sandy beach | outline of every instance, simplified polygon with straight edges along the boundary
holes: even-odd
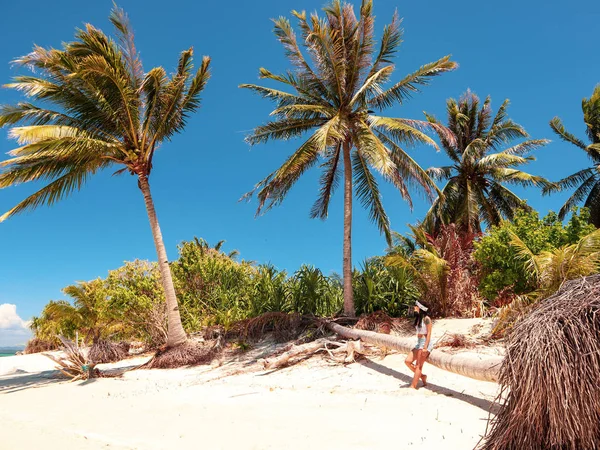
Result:
[[[210,366],[171,370],[137,370],[126,372],[122,378],[105,378],[73,383],[57,378],[50,360],[39,354],[0,358],[0,447],[4,450],[37,448],[66,450],[111,448],[124,449],[361,449],[411,448],[418,449],[469,449],[475,446],[484,432],[489,411],[497,391],[497,384],[473,380],[428,366],[429,386],[415,391],[409,388],[409,371],[403,364],[404,355],[372,356],[344,367],[333,363],[322,357],[314,357],[294,366],[270,372],[251,362],[268,349],[259,346],[237,358],[215,362]],[[103,368],[133,366],[142,362],[145,358],[134,358]],[[443,333],[449,326],[441,323],[436,333]],[[472,325],[464,321],[457,328],[465,328]]]

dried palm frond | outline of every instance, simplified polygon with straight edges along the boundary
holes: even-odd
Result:
[[[45,352],[44,355],[56,363],[56,367],[61,373],[75,381],[82,379],[98,377],[102,374],[95,368],[95,364],[89,360],[79,348],[71,341],[60,336],[59,338],[65,347],[62,349],[64,356],[56,356]]]
[[[501,392],[499,398],[504,406],[491,422],[491,427],[481,448],[485,450],[527,449],[583,450],[600,448],[600,398],[597,393],[600,368],[600,274],[569,281],[554,295],[538,303],[530,313],[519,321],[507,335],[506,355],[500,373]]]
[[[228,335],[245,340],[261,340],[267,333],[272,333],[277,341],[282,342],[291,340],[297,338],[309,326],[309,322],[315,322],[306,318],[299,314],[293,313],[289,314],[280,312],[269,312],[253,318],[240,321],[234,324]]]
[[[58,346],[54,342],[38,338],[33,338],[28,341],[25,349],[23,354],[30,354],[43,352],[57,350]]]
[[[175,347],[166,348],[157,352],[154,357],[139,368],[156,369],[176,368],[206,364],[210,363],[222,348],[221,339],[211,344],[203,344],[190,341]]]
[[[126,358],[129,353],[129,344],[125,342],[115,343],[100,338],[97,342],[92,345],[88,356],[90,360],[97,364],[117,362]]]

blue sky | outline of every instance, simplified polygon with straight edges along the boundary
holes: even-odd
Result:
[[[197,235],[213,242],[226,238],[228,249],[239,249],[242,257],[293,270],[303,263],[314,264],[327,273],[341,270],[342,196],[334,196],[328,221],[310,220],[307,215],[318,190],[318,170],[306,175],[290,193],[284,205],[255,220],[255,204],[237,203],[240,196],[284,160],[298,142],[267,144],[250,149],[243,141],[244,134],[267,118],[271,104],[237,87],[241,83],[256,82],[260,65],[276,72],[288,67],[273,33],[270,18],[288,14],[293,9],[312,11],[323,7],[323,0],[277,0],[215,2],[122,0],[120,4],[129,13],[146,70],[158,64],[174,71],[179,52],[193,45],[197,56],[211,55],[213,63],[212,78],[205,92],[202,109],[192,117],[186,131],[162,147],[156,158],[151,184],[169,256],[176,259],[176,244]],[[424,110],[443,118],[446,98],[460,96],[468,87],[482,97],[491,95],[495,108],[507,97],[511,100],[510,116],[525,127],[534,138],[553,138],[547,122],[558,114],[570,130],[583,137],[580,103],[600,80],[600,61],[597,56],[597,25],[600,21],[600,3],[594,0],[481,2],[476,0],[412,2],[375,0],[376,28],[379,34],[396,8],[404,19],[404,43],[397,57],[396,80],[423,64],[450,53],[461,68],[438,78],[404,106],[390,109],[388,116],[422,119]],[[29,320],[50,299],[63,298],[60,289],[70,283],[106,275],[107,271],[135,258],[155,259],[154,249],[141,195],[133,178],[105,173],[94,178],[83,190],[59,204],[10,219],[0,225],[2,256],[0,263],[0,303],[16,304],[19,317]],[[1,15],[0,82],[6,83],[20,71],[8,62],[30,51],[33,44],[56,47],[73,36],[74,29],[87,21],[109,32],[110,0],[88,2],[61,0],[54,2],[30,0],[26,12],[20,2],[4,2]],[[589,163],[575,148],[555,140],[539,152],[528,170],[555,180]],[[385,241],[368,220],[366,211],[356,208],[354,226],[354,264],[385,249]],[[400,231],[423,215],[428,205],[419,199],[412,213],[390,186],[383,187],[384,202],[395,229]],[[565,196],[542,197],[537,190],[519,191],[538,210],[558,209]],[[35,189],[26,185],[0,191],[0,210],[4,212]],[[423,166],[442,165],[447,160],[431,148],[418,147],[411,152]],[[0,160],[14,146],[3,129],[0,133]],[[2,88],[0,103],[12,103],[21,99],[16,93]]]

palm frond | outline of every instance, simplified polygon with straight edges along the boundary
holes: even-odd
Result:
[[[453,166],[444,166],[439,168],[435,167],[431,167],[426,170],[427,175],[433,179],[443,181],[441,180],[446,180],[452,176]]]
[[[518,184],[525,187],[535,186],[544,188],[552,184],[549,181],[542,177],[529,174],[520,170],[508,168],[494,168],[491,172],[496,180],[507,183]]]
[[[109,165],[110,162],[101,162],[93,161],[87,165],[83,165],[73,168],[33,194],[29,196],[7,212],[0,216],[0,223],[8,218],[19,213],[36,208],[41,205],[51,205],[60,200],[66,197],[74,191],[80,189],[89,177],[101,169]],[[0,175],[0,187],[3,187],[5,179],[5,173]]]
[[[423,86],[428,84],[431,78],[455,69],[459,66],[455,62],[451,61],[449,55],[437,61],[422,66],[415,72],[407,76],[402,80],[382,93],[371,98],[367,103],[371,106],[380,109],[390,107],[396,103],[402,104],[415,93],[419,92],[419,86]]]
[[[371,172],[367,162],[359,150],[353,154],[353,170],[355,181],[356,194],[359,200],[364,207],[369,209],[369,216],[372,221],[375,222],[379,230],[385,237],[388,245],[392,245],[392,238],[389,219],[383,207],[379,190],[378,184]]]
[[[588,150],[586,144],[570,133],[566,130],[562,122],[559,117],[554,117],[549,124],[551,128],[561,139],[574,145],[584,150]]]
[[[251,135],[247,136],[246,140],[250,145],[254,145],[266,142],[271,139],[286,140],[303,135],[306,132],[317,127],[322,126],[327,122],[326,119],[318,118],[320,119],[286,119],[270,122],[264,125],[257,127]]]
[[[592,174],[592,175],[580,184],[580,185],[573,193],[565,202],[559,211],[559,217],[562,221],[571,211],[576,205],[584,201],[588,196],[592,190],[596,185],[600,183],[596,174]]]
[[[515,248],[517,254],[517,258],[521,260],[525,266],[528,272],[534,275],[535,279],[539,279],[540,275],[540,262],[536,256],[529,248],[512,230],[508,230],[510,237],[510,245]]]
[[[325,170],[320,179],[320,184],[321,186],[319,196],[312,207],[310,217],[323,219],[327,218],[329,203],[334,192],[339,184],[340,173],[339,166],[341,151],[341,146],[339,143],[332,153],[322,165]]]

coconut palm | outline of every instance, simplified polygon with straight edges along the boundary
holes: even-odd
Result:
[[[528,139],[509,147],[511,142],[517,139],[530,137],[524,128],[507,118],[508,99],[504,101],[494,117],[492,113],[490,96],[481,105],[479,98],[469,90],[457,101],[451,98],[447,102],[447,127],[451,132],[453,139],[448,141],[445,132],[440,134],[442,147],[453,165],[428,169],[429,175],[437,179],[446,181],[442,195],[434,203],[426,215],[423,224],[429,234],[437,234],[441,226],[455,223],[461,229],[473,234],[481,231],[483,223],[496,226],[503,218],[511,219],[518,208],[523,206],[523,201],[504,185],[511,184],[526,186],[547,186],[547,181],[541,177],[531,175],[517,168],[535,159],[526,154],[550,142],[544,139],[536,140]],[[429,122],[439,125],[438,119],[426,113]]]
[[[576,188],[573,194],[564,204],[559,212],[560,219],[564,218],[574,206],[582,202],[590,211],[590,220],[596,227],[600,227],[600,85],[597,85],[590,98],[583,98],[582,107],[587,136],[590,144],[585,143],[566,130],[560,118],[556,117],[550,122],[550,127],[560,138],[576,146],[585,152],[591,160],[593,165],[575,173],[546,188],[545,193],[560,191],[572,188]]]
[[[167,346],[175,346],[187,340],[180,317],[167,257],[151,194],[149,181],[155,152],[163,142],[183,130],[189,115],[199,107],[201,93],[209,78],[209,57],[204,57],[198,70],[194,72],[192,48],[181,53],[176,72],[170,77],[162,67],[156,67],[145,73],[135,47],[133,33],[123,9],[115,8],[109,17],[116,30],[116,41],[88,23],[83,30],[78,30],[74,41],[63,45],[62,50],[35,47],[31,53],[16,60],[17,64],[31,69],[34,75],[17,77],[8,87],[22,92],[28,97],[40,101],[39,106],[25,101],[12,106],[5,105],[0,108],[0,126],[14,126],[9,133],[21,146],[9,153],[11,158],[1,163],[0,189],[30,181],[44,181],[46,185],[0,217],[0,222],[13,215],[45,204],[51,205],[82,187],[90,176],[104,169],[118,167],[117,174],[128,172],[137,178],[138,185],[143,195],[155,243],[168,310],[169,334]]]
[[[251,84],[241,85],[276,103],[276,109],[272,112],[273,120],[256,128],[246,141],[252,144],[295,138],[310,132],[309,136],[281,167],[264,178],[247,197],[258,191],[258,213],[281,203],[288,192],[305,171],[319,163],[323,172],[320,181],[320,193],[310,213],[311,218],[326,219],[331,198],[343,173],[344,201],[343,274],[344,278],[344,312],[349,315],[354,315],[352,291],[351,233],[353,189],[364,207],[369,209],[370,217],[390,242],[389,220],[383,208],[377,180],[372,169],[397,188],[404,199],[411,203],[408,185],[418,185],[430,196],[436,191],[435,184],[405,151],[406,146],[423,143],[435,146],[435,142],[422,131],[429,126],[443,134],[443,127],[419,121],[379,116],[374,112],[406,101],[433,77],[457,67],[448,56],[425,65],[396,83],[386,87],[394,69],[392,60],[401,42],[400,21],[396,15],[384,30],[379,48],[375,45],[373,28],[372,1],[363,0],[358,19],[352,5],[336,0],[324,9],[325,17],[321,18],[315,13],[309,19],[305,12],[291,12],[299,22],[300,41],[287,18],[276,19],[274,31],[293,68],[278,76],[263,67],[259,77],[281,83],[288,91]]]

